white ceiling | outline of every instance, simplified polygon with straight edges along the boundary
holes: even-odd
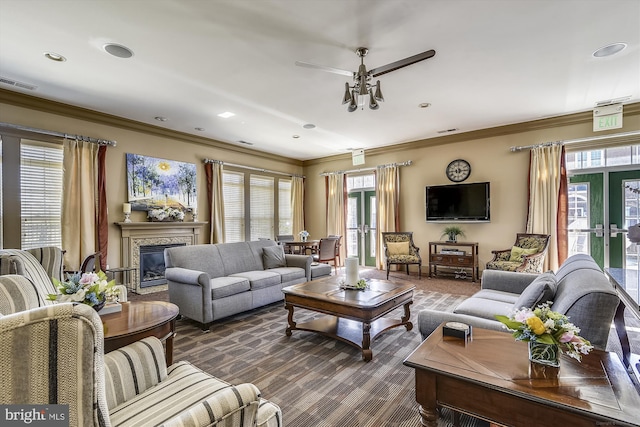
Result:
[[[631,96],[630,103],[640,100],[640,0],[133,0],[0,0],[0,77],[38,86],[31,91],[0,83],[0,87],[162,127],[236,144],[241,140],[253,143],[253,148],[301,160],[440,136],[438,131],[456,128],[463,132],[593,109],[596,101]],[[360,61],[354,52],[359,45],[370,49],[364,63],[371,69],[434,48],[435,57],[380,77],[385,100],[376,112],[366,106],[350,114],[341,102],[347,77],[294,65],[299,61],[356,71]],[[591,55],[596,49],[614,42],[626,42],[629,47],[615,56],[597,59]],[[103,51],[104,43],[120,43],[135,52],[131,59],[116,58]],[[51,51],[67,57],[67,62],[54,62],[42,55]],[[227,110],[237,115],[226,120],[216,115]],[[432,107],[420,110],[419,103],[430,102]],[[317,125],[311,130],[301,127],[308,122]],[[169,118],[164,123],[154,119],[156,115]]]

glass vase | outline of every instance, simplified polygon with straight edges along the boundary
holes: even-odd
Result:
[[[559,367],[560,363],[559,359],[560,355],[560,351],[558,345],[554,344],[547,344],[530,341],[529,340],[528,345],[529,360],[532,362],[548,366]]]

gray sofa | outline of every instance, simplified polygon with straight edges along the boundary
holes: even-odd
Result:
[[[443,312],[425,309],[418,314],[419,329],[424,340],[443,322],[452,321],[462,322],[477,327],[508,332],[495,318],[496,314],[508,315],[515,309],[524,306],[532,307],[547,301],[553,301],[552,310],[568,316],[570,321],[581,329],[580,335],[589,340],[597,349],[605,349],[612,320],[619,302],[617,294],[600,268],[589,255],[579,254],[570,257],[560,266],[556,273],[550,272],[541,275],[492,270],[484,270],[482,278],[481,290],[457,306],[453,312]]]
[[[270,240],[259,241],[181,246],[165,249],[165,276],[167,280],[170,301],[179,307],[180,314],[201,323],[206,330],[213,321],[275,302],[283,300],[282,287],[311,281],[311,256],[303,255],[284,254],[282,247]]]

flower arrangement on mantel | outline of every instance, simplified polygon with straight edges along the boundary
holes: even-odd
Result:
[[[185,215],[183,210],[175,208],[167,207],[160,208],[150,209],[147,213],[147,217],[150,221],[155,222],[180,222],[184,220]]]
[[[67,280],[62,282],[54,278],[52,280],[58,293],[56,294],[48,294],[47,300],[63,302],[79,302],[91,306],[98,312],[108,300],[112,300],[116,297],[115,284],[115,280],[109,281],[105,273],[101,271],[96,272],[67,274]]]
[[[575,359],[580,361],[583,354],[587,354],[594,348],[589,341],[578,335],[580,329],[568,320],[566,316],[551,310],[548,302],[538,305],[535,309],[527,308],[516,309],[511,316],[498,315],[494,317],[506,326],[509,330],[513,331],[514,338],[519,341],[533,342],[550,345],[557,345],[560,351]]]

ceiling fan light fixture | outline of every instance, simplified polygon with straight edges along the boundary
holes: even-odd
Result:
[[[352,100],[350,89],[348,81],[346,84],[345,82],[345,92],[343,98],[342,104],[345,104],[351,102],[351,98]]]
[[[376,89],[374,95],[373,95],[377,101],[384,101],[384,98],[381,91],[381,85],[379,80],[377,80],[376,85]]]
[[[373,110],[377,110],[379,108],[379,104],[377,102],[372,89],[370,89],[369,92],[369,108]]]
[[[351,100],[350,101],[348,107],[348,111],[351,112],[355,111],[358,107],[357,100],[356,102],[357,96],[355,90],[355,88],[352,92]]]

